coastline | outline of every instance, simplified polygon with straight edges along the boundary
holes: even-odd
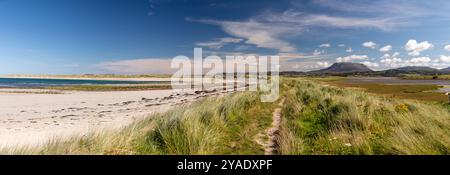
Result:
[[[0,89],[0,147],[28,146],[39,145],[46,143],[55,138],[64,138],[75,136],[106,129],[113,129],[126,126],[134,121],[144,119],[152,114],[164,112],[176,106],[188,104],[192,102],[205,97],[223,94],[228,92],[198,92],[183,90],[154,90],[132,91],[106,91],[100,92],[78,91],[52,91],[52,94],[42,90],[33,90],[33,93],[19,89]]]
[[[0,75],[0,78],[16,78],[21,79],[19,78],[26,79],[53,79],[72,80],[101,80],[120,81],[167,81],[171,81],[170,77],[165,78],[153,77],[155,78],[147,77],[142,77],[144,78],[138,77],[129,77],[131,78],[119,77],[115,78],[115,77],[87,77],[67,76],[44,76],[36,75],[38,76],[22,75]]]

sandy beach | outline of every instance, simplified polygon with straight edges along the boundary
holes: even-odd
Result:
[[[166,111],[175,106],[185,104],[207,96],[223,94],[227,92],[200,92],[176,90],[127,91],[94,92],[80,91],[53,91],[33,89],[0,89],[0,147],[4,146],[27,145],[37,145],[42,144],[53,138],[81,135],[99,130],[115,128],[125,126],[136,120],[142,119],[154,113]]]

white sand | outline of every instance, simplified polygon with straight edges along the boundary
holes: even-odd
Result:
[[[80,135],[97,130],[113,128],[125,126],[136,120],[141,119],[153,113],[166,111],[172,107],[178,105],[191,102],[201,97],[212,95],[217,95],[222,93],[217,92],[206,94],[196,94],[192,92],[184,92],[172,90],[168,90],[112,92],[91,92],[69,91],[55,91],[58,93],[48,93],[48,91],[36,90],[0,89],[0,147],[4,146],[27,145],[36,145],[44,143],[50,139],[56,137],[65,137],[75,135]]]

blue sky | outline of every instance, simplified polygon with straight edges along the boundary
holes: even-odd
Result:
[[[69,74],[92,73],[125,73],[129,74],[148,73],[164,73],[172,71],[168,68],[171,58],[178,55],[192,56],[195,47],[202,47],[205,55],[211,54],[224,55],[248,54],[261,55],[281,55],[281,70],[293,70],[304,71],[318,69],[328,66],[335,62],[359,62],[377,70],[406,66],[426,66],[441,68],[450,66],[450,2],[446,0],[423,1],[419,0],[380,0],[376,1],[362,0],[357,1],[341,0],[313,0],[303,1],[285,0],[277,1],[166,0],[0,0],[0,74]]]

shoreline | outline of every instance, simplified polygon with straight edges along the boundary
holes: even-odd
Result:
[[[8,78],[27,79],[46,79],[65,80],[98,80],[117,81],[147,81],[151,82],[156,81],[165,81],[170,82],[172,78],[168,77],[166,78],[162,78],[154,77],[156,78],[145,77],[141,78],[137,77],[133,77],[129,78],[121,77],[113,78],[115,77],[106,77],[102,78],[98,77],[80,77],[72,76],[74,77],[67,76],[69,77],[49,76],[42,76],[16,75],[0,75],[0,78]]]
[[[54,138],[67,138],[72,136],[83,135],[92,132],[107,129],[113,129],[126,126],[137,120],[144,119],[152,114],[165,112],[174,107],[191,103],[202,98],[229,93],[216,91],[206,92],[202,92],[182,90],[154,90],[132,91],[104,91],[100,92],[78,91],[52,91],[53,93],[47,93],[43,90],[34,90],[39,93],[21,93],[21,89],[11,89],[6,90],[0,88],[0,147],[33,146],[44,144]]]

